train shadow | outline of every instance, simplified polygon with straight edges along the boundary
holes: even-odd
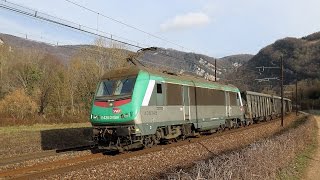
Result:
[[[91,142],[92,132],[92,128],[90,127],[84,127],[82,128],[73,128],[57,129],[43,130],[40,132],[41,140],[41,146],[42,150],[56,150],[57,153],[72,151],[81,151],[90,150],[91,148],[92,140]]]

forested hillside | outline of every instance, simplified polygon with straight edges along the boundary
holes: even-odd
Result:
[[[319,32],[300,38],[294,38],[290,37],[278,40],[272,44],[267,46],[259,51],[259,53],[253,57],[239,69],[240,70],[229,77],[234,80],[230,82],[244,89],[248,89],[258,91],[263,91],[276,94],[279,94],[280,84],[279,80],[268,80],[263,78],[280,78],[280,58],[283,57],[284,69],[284,73],[285,95],[290,98],[295,99],[295,96],[292,96],[295,92],[294,84],[296,80],[298,81],[299,91],[299,98],[312,99],[312,103],[315,104],[320,103],[317,101],[320,97],[320,52],[320,32]],[[266,68],[257,68],[259,67],[268,67]]]
[[[125,59],[128,55],[128,52],[120,50],[116,47],[107,48],[100,46],[92,46],[90,50],[80,48],[70,57],[67,64],[60,56],[56,56],[40,49],[27,47],[25,48],[11,46],[7,45],[4,39],[0,47],[0,113],[2,118],[15,119],[32,119],[39,118],[43,121],[51,121],[58,122],[62,120],[71,121],[87,120],[93,92],[95,92],[96,84],[101,76],[107,69],[119,67],[125,65]],[[30,121],[20,121],[24,123]]]
[[[264,48],[255,56],[251,60],[246,67],[252,69],[257,66],[274,66],[279,65],[279,60],[282,55],[287,77],[286,79],[288,83],[292,82],[295,78],[293,73],[298,73],[299,79],[314,78],[320,78],[320,73],[319,69],[320,65],[320,32],[299,39],[295,38],[286,38],[279,40],[272,44]]]

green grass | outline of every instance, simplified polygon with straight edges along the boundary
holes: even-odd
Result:
[[[278,179],[285,180],[291,180],[293,179],[298,180],[303,178],[305,173],[306,173],[307,168],[309,165],[311,161],[311,158],[309,157],[312,157],[319,145],[317,140],[317,136],[318,130],[319,129],[315,128],[313,134],[313,138],[312,143],[307,146],[302,152],[297,155],[290,165],[280,171],[278,175]]]

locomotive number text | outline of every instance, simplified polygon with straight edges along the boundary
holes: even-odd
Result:
[[[150,116],[154,116],[157,115],[157,111],[146,111],[145,110],[144,115]]]

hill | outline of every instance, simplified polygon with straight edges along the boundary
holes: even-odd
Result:
[[[217,79],[223,81],[225,80],[230,73],[232,73],[250,59],[254,55],[249,55],[245,54],[229,56],[219,59],[204,55],[195,53],[187,52],[183,52],[172,49],[155,48],[151,48],[148,50],[143,52],[143,55],[140,57],[142,62],[151,65],[155,65],[156,67],[160,67],[164,69],[168,69],[176,73],[182,73],[191,74],[203,77],[210,80],[214,80],[215,66],[215,60],[217,60]]]
[[[207,79],[214,80],[214,63],[215,59],[217,59],[217,73],[218,79],[225,79],[228,74],[233,72],[237,68],[250,59],[253,55],[238,55],[228,56],[220,59],[200,54],[195,53],[178,51],[173,49],[169,49],[159,48],[154,49],[150,48],[151,49],[147,51],[143,51],[142,56],[140,56],[140,60],[145,64],[149,66],[155,67],[159,69],[172,71],[178,73],[182,72],[203,77]],[[18,51],[38,51],[42,53],[51,55],[65,64],[67,64],[73,56],[77,54],[81,50],[85,50],[94,48],[94,45],[80,45],[56,46],[45,43],[0,33],[0,39],[2,43],[7,45]],[[110,49],[105,48],[106,52]]]
[[[294,83],[297,78],[299,82],[300,81],[306,79],[320,79],[320,32],[319,32],[300,38],[289,37],[275,41],[273,44],[269,45],[262,49],[239,69],[239,71],[233,74],[230,78],[241,77],[243,81],[233,81],[233,83],[243,87],[243,89],[250,89],[260,91],[265,88],[260,81],[254,81],[258,79],[279,77],[280,70],[275,68],[271,69],[265,68],[256,68],[259,67],[280,67],[280,58],[283,57],[284,67],[284,77],[285,84],[290,84]],[[272,81],[266,83],[274,87],[278,87],[279,81]]]
[[[229,79],[229,75],[234,73],[237,72],[238,68],[239,68],[249,61],[255,55],[247,54],[240,54],[236,55],[232,55],[228,56],[218,59],[219,62],[222,63],[225,68],[225,74],[224,79]]]
[[[37,51],[55,56],[55,57],[65,63],[71,59],[69,58],[79,51],[80,46],[55,46],[45,43],[28,39],[26,39],[6,34],[1,34],[0,32],[0,38],[3,43],[19,51]]]
[[[278,40],[262,49],[255,55],[246,54],[232,55],[221,58],[217,58],[195,53],[178,51],[173,49],[155,48],[151,48],[141,53],[140,59],[142,63],[162,70],[167,70],[179,73],[183,72],[189,74],[198,75],[213,80],[214,78],[214,61],[217,60],[217,79],[223,81],[234,84],[244,89],[249,89],[259,91],[265,89],[256,79],[270,78],[279,77],[279,71],[276,69],[257,69],[257,67],[279,67],[280,57],[282,56],[284,60],[284,66],[285,84],[290,84],[294,82],[296,78],[296,73],[298,80],[311,79],[320,79],[320,71],[317,70],[320,68],[320,32],[319,32],[300,38],[289,37]],[[0,43],[8,45],[14,49],[19,50],[36,50],[54,56],[65,64],[67,64],[73,56],[77,54],[80,50],[93,48],[93,45],[81,45],[55,46],[41,42],[26,39],[4,34],[0,34]],[[277,88],[279,83],[275,81],[265,83]],[[110,51],[107,47],[105,51]]]

